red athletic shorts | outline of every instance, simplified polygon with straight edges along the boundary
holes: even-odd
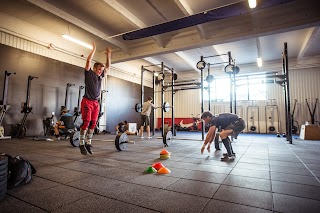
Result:
[[[82,127],[83,129],[87,129],[88,127],[90,122],[91,122],[90,129],[94,129],[95,126],[98,118],[100,108],[98,100],[90,100],[84,97],[83,98],[81,102],[81,112],[83,123]]]

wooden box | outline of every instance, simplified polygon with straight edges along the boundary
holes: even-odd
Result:
[[[300,139],[305,140],[320,140],[320,126],[316,125],[303,125],[301,126],[300,135]]]

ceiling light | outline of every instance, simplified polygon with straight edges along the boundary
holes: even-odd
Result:
[[[262,67],[262,58],[260,57],[257,58],[257,63],[258,67]]]
[[[249,7],[252,9],[256,7],[256,0],[248,0]]]
[[[89,49],[93,49],[92,45],[90,45],[74,38],[68,35],[63,34],[62,37],[70,41],[80,45]]]

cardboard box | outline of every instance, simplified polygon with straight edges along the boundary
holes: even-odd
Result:
[[[305,140],[320,140],[320,126],[316,125],[303,125],[301,126],[300,135],[300,139]]]
[[[137,130],[137,123],[128,123],[128,131],[131,132],[136,132]]]

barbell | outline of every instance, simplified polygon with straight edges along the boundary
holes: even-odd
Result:
[[[170,108],[173,108],[173,106],[169,106],[171,105],[167,102],[165,102],[161,105],[163,106],[157,107],[154,108],[160,108],[164,110],[164,112],[169,112]],[[134,108],[136,112],[140,112],[142,111],[142,107],[141,103],[136,103],[135,106],[135,108]]]
[[[94,141],[114,142],[115,142],[115,146],[118,151],[122,151],[127,149],[129,143],[134,144],[136,143],[133,141],[129,141],[128,136],[125,132],[119,132],[116,137],[115,140],[103,139],[91,139]],[[70,135],[70,142],[73,147],[79,147],[80,143],[80,131],[76,131]]]

